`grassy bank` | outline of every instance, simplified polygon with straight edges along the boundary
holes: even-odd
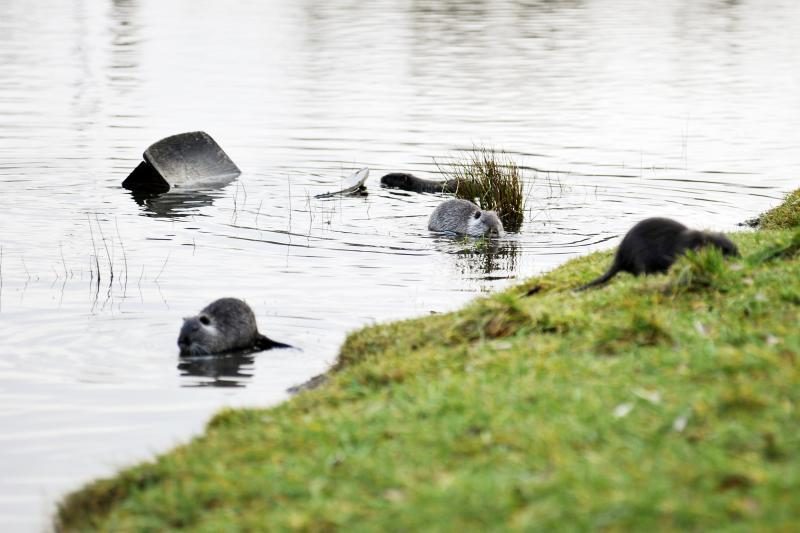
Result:
[[[743,528],[791,530],[800,520],[800,384],[797,367],[800,354],[800,233],[793,227],[733,234],[744,259],[726,263],[715,250],[684,258],[667,275],[642,278],[620,275],[605,288],[575,294],[570,289],[599,275],[610,261],[610,252],[591,254],[504,292],[479,300],[455,313],[366,328],[349,336],[329,383],[272,409],[230,410],[216,415],[203,435],[149,463],[126,470],[113,479],[98,481],[64,499],[59,515],[62,529],[242,531],[268,529],[334,530],[580,529],[601,528],[620,530]]]

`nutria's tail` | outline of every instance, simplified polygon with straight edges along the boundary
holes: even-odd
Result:
[[[577,292],[585,290],[594,287],[602,285],[608,282],[612,277],[616,275],[619,271],[615,263],[608,271],[599,277],[592,281],[574,290]]]
[[[258,338],[257,338],[255,343],[255,347],[261,350],[267,350],[275,348],[291,348],[293,346],[275,341],[263,335],[259,334]]]

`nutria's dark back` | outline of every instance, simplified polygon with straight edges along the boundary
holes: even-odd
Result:
[[[437,193],[441,192],[450,193],[455,192],[456,186],[456,180],[435,181],[423,179],[407,173],[392,173],[384,175],[381,179],[381,185],[390,188],[395,188],[414,192],[425,193]]]
[[[646,219],[636,224],[626,233],[617,250],[611,266],[603,275],[578,289],[582,290],[604,284],[619,272],[626,272],[636,275],[666,272],[678,258],[688,250],[693,250],[709,245],[719,248],[724,255],[739,256],[736,245],[723,234],[692,230],[680,223],[671,219],[655,217]]]
[[[636,275],[644,273],[658,273],[667,271],[678,255],[685,250],[685,240],[682,235],[689,229],[679,222],[665,218],[649,218],[638,223],[632,227],[625,236],[620,244],[616,254],[615,261],[618,271],[625,271]]]

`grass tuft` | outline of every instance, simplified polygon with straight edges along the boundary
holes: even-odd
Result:
[[[599,355],[614,355],[630,351],[632,345],[638,348],[656,346],[660,344],[667,344],[672,342],[672,336],[663,319],[652,313],[635,312],[629,319],[619,324],[614,324],[599,331],[598,338],[595,347]]]
[[[503,152],[483,147],[475,147],[471,150],[465,152],[463,158],[451,162],[443,166],[437,164],[440,170],[447,178],[456,182],[455,196],[475,202],[482,209],[496,211],[506,231],[517,232],[523,224],[525,202],[521,170],[515,162]]]
[[[478,340],[483,339],[494,339],[513,335],[523,327],[531,323],[530,317],[522,307],[518,298],[510,294],[505,294],[497,299],[483,299],[477,305],[480,310],[475,313],[471,313],[456,322],[454,327],[456,335],[450,337],[453,342],[463,343],[464,339]]]
[[[800,252],[800,230],[791,234],[786,238],[780,239],[771,245],[759,250],[747,258],[749,262],[755,265],[777,259],[784,259],[793,257]]]
[[[717,247],[708,246],[697,250],[689,250],[681,257],[672,270],[672,280],[668,287],[671,291],[686,291],[690,292],[713,288],[713,289],[725,291],[731,276],[730,259],[725,257]]]
[[[800,226],[800,188],[788,194],[780,205],[766,212],[759,217],[758,224],[761,229],[786,229]]]

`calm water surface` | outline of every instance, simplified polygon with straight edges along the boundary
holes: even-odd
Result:
[[[0,5],[0,343],[0,524],[5,532],[46,529],[54,502],[68,489],[187,440],[223,405],[271,405],[288,397],[285,389],[327,369],[347,332],[371,323],[453,309],[484,292],[496,290],[592,250],[611,247],[634,221],[655,214],[679,218],[691,225],[726,231],[777,202],[800,177],[800,4],[794,1],[495,1],[270,2],[5,0]],[[528,216],[523,229],[482,254],[468,244],[428,234],[426,217],[442,198],[435,195],[408,195],[378,188],[378,177],[389,171],[410,171],[427,178],[441,178],[436,165],[475,145],[502,148],[527,169]],[[119,186],[149,144],[169,134],[199,129],[210,132],[244,171],[239,179],[220,189],[139,201]],[[249,300],[265,333],[301,349],[266,353],[244,361],[179,362],[175,344],[181,318],[228,294]],[[362,165],[372,169],[367,197],[314,199]]]

